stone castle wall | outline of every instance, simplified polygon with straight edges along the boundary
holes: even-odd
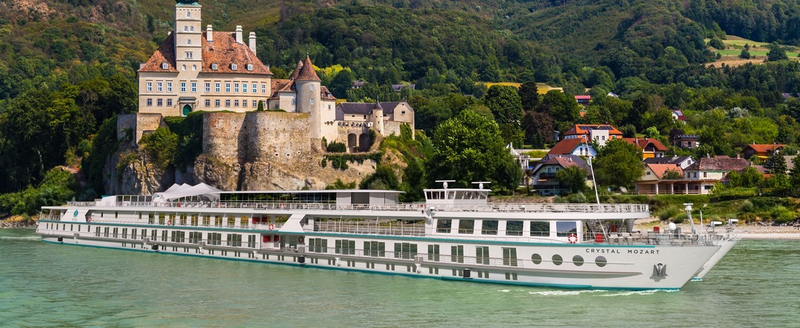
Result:
[[[126,138],[128,133],[132,133],[132,144],[137,144],[144,134],[145,133],[153,132],[160,127],[165,127],[166,125],[161,115],[162,114],[121,114],[117,116],[117,139],[122,140]]]

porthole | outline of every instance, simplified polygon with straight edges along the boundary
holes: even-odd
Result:
[[[607,260],[606,258],[602,256],[598,256],[595,260],[595,262],[598,267],[602,267],[606,266],[607,262]]]
[[[579,255],[575,255],[572,260],[574,265],[578,266],[582,266],[584,263],[584,259]]]
[[[533,254],[531,257],[533,263],[538,265],[539,264],[542,262],[542,258],[541,255],[537,254]]]
[[[557,255],[553,255],[552,260],[552,262],[556,265],[561,265],[563,263],[563,259],[560,255],[556,254]]]

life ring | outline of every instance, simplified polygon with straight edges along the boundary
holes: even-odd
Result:
[[[579,238],[575,235],[577,234],[570,234],[568,237],[568,242],[572,244],[573,244],[577,243],[578,239]]]
[[[90,217],[85,220],[90,223],[92,220],[92,218]]]
[[[168,219],[167,221],[167,225],[172,225],[171,222],[172,221]]]
[[[269,223],[268,228],[270,231],[274,230],[274,224],[270,224]]]
[[[280,209],[284,209],[285,208],[285,204],[281,203],[280,205]]]
[[[299,236],[298,239],[298,243],[300,244],[304,244],[304,236]]]

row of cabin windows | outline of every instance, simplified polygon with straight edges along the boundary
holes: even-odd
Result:
[[[182,243],[187,242],[193,244],[198,244],[203,241],[203,232],[188,232],[188,240],[186,231],[168,230],[162,230],[160,235],[156,229],[151,229],[149,235],[154,240],[158,240],[160,236],[161,242],[171,242]],[[139,229],[130,229],[130,235],[128,235],[129,228],[107,227],[95,227],[95,236],[99,237],[127,239],[144,239],[148,238],[148,229],[140,229],[141,233],[138,233]],[[242,247],[242,234],[227,234],[225,246]],[[205,242],[209,245],[222,245],[222,233],[207,233]],[[256,235],[248,235],[247,247],[252,248],[256,248]],[[91,230],[91,226],[87,226],[87,231]]]
[[[414,259],[418,254],[418,245],[414,243],[394,243],[394,249],[393,258],[404,259]],[[374,257],[386,257],[385,242],[373,241],[363,241],[363,255]],[[335,240],[335,247],[334,251],[336,254],[351,255],[357,255],[356,240]],[[516,248],[502,248],[502,265],[509,266],[518,266],[517,255]],[[490,252],[488,246],[476,246],[476,264],[498,264],[500,263],[491,263]],[[311,238],[309,241],[309,251],[319,253],[327,253],[327,240],[320,238]],[[450,262],[457,263],[464,263],[464,245],[452,245],[450,251]],[[441,261],[440,245],[436,244],[429,244],[427,250],[427,261]]]
[[[499,220],[484,220],[460,219],[458,221],[457,234],[474,234],[476,231],[476,220],[481,227],[480,231],[481,235],[523,236],[525,230],[525,222],[530,222],[529,226],[530,236],[537,237],[550,237],[551,226],[550,222],[540,221],[516,221],[512,220],[506,221],[506,227],[505,231],[499,230]],[[556,222],[556,235],[559,237],[566,237],[571,233],[577,233],[577,222],[566,221],[568,222]],[[436,228],[437,233],[451,233],[453,226],[453,220],[449,219],[438,219]]]
[[[237,81],[231,82],[224,82],[224,87],[225,93],[249,93],[256,94],[258,91],[258,86],[257,82],[247,83],[241,83]],[[154,81],[146,81],[145,84],[146,92],[173,92],[173,82]],[[213,93],[222,93],[223,82],[213,82]],[[191,93],[196,93],[198,88],[197,81],[190,81],[188,86]],[[204,91],[208,94],[212,93],[212,82],[204,82]],[[187,92],[187,81],[179,81],[180,91],[184,93]],[[267,84],[261,82],[261,94],[267,94]]]

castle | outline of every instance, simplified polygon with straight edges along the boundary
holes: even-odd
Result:
[[[175,9],[175,29],[138,71],[139,105],[138,110],[139,114],[158,114],[162,116],[185,116],[194,111],[225,111],[242,113],[256,111],[260,104],[266,110],[283,110],[290,113],[303,113],[308,115],[308,138],[313,145],[318,144],[323,138],[329,142],[337,141],[346,144],[348,151],[365,151],[369,142],[369,129],[384,135],[399,134],[401,124],[407,124],[414,128],[414,112],[407,102],[366,104],[371,108],[364,110],[362,106],[336,105],[336,99],[321,82],[308,56],[298,64],[288,79],[274,79],[269,66],[262,63],[256,56],[256,32],[249,32],[248,45],[244,44],[242,26],[237,26],[235,32],[215,32],[210,24],[205,31],[201,30],[202,6],[192,0],[178,0]],[[137,136],[148,131],[137,131]],[[382,107],[391,107],[388,112]],[[403,109],[395,111],[398,106]]]

